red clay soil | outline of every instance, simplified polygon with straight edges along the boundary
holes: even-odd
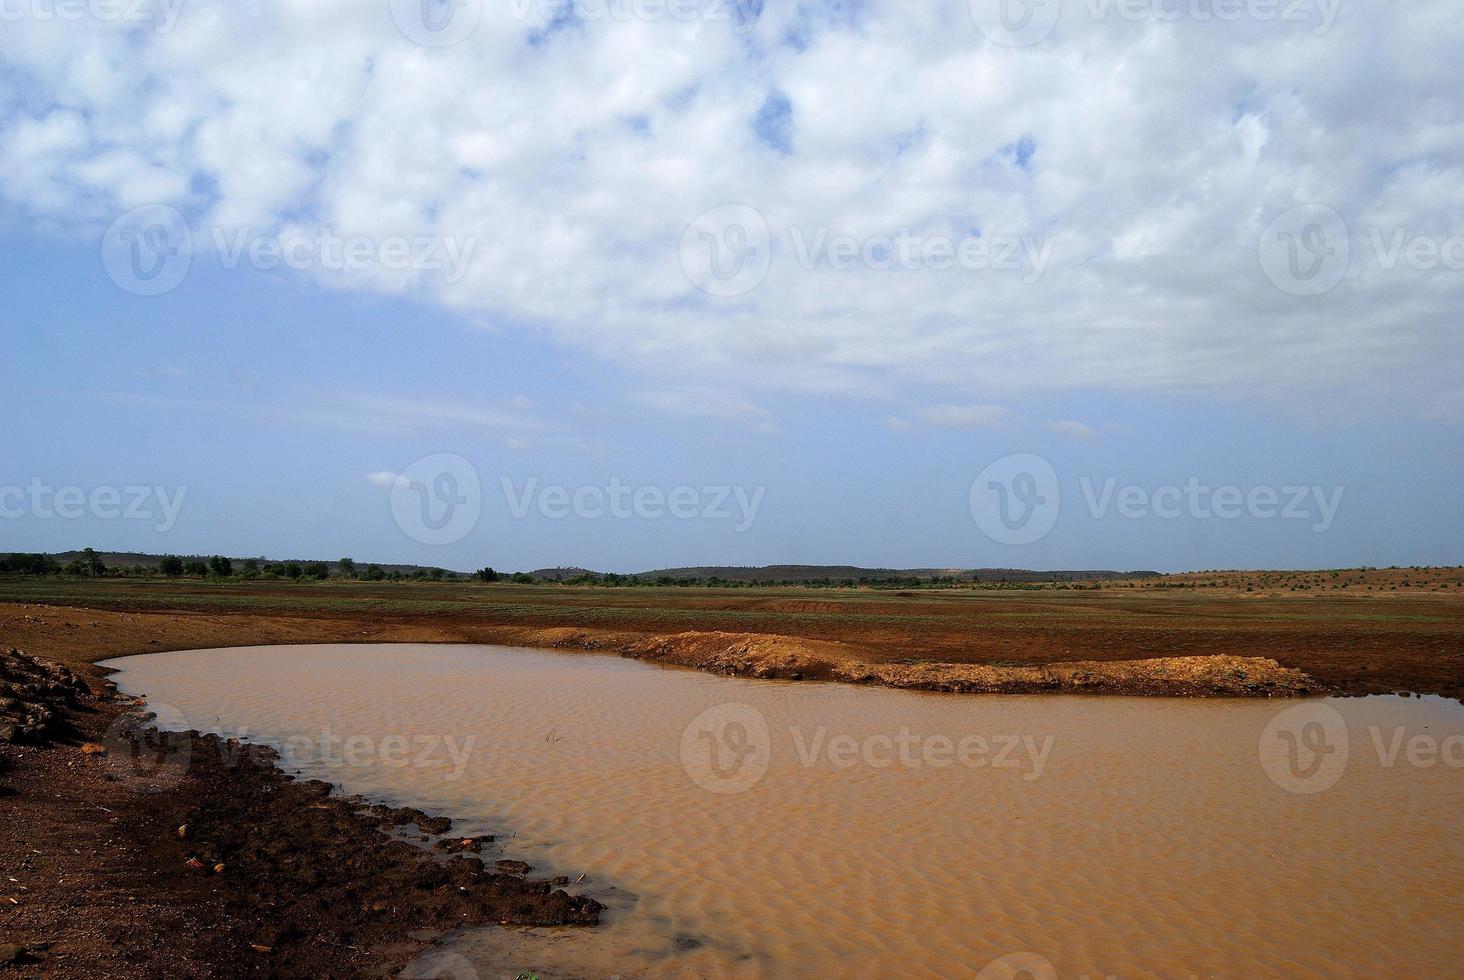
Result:
[[[1457,570],[1390,570],[1334,578],[1318,573],[1252,573],[1103,586],[1101,591],[877,593],[866,590],[609,589],[411,585],[111,583],[57,589],[9,586],[29,600],[0,604],[0,651],[17,646],[70,667],[99,697],[81,692],[59,667],[27,682],[51,685],[44,699],[26,696],[0,710],[0,735],[41,744],[0,746],[0,962],[0,976],[389,976],[436,935],[461,924],[501,921],[591,923],[599,912],[594,903],[516,876],[490,843],[439,837],[434,860],[424,856],[442,827],[422,813],[362,813],[359,802],[326,798],[323,786],[288,781],[262,754],[210,738],[188,740],[189,767],[140,793],[125,702],[110,695],[95,661],[151,651],[287,643],[362,642],[476,642],[596,650],[729,674],[834,680],[953,691],[1059,691],[1146,694],[1281,696],[1402,691],[1464,697],[1464,593]],[[401,820],[431,832],[419,847],[383,833],[382,823]],[[27,706],[64,707],[47,727]],[[108,747],[106,755],[83,752],[88,741]]]
[[[42,602],[0,603],[0,641],[76,665],[118,655],[161,650],[304,642],[462,642],[593,649],[730,673],[809,677],[942,690],[1244,695],[1407,692],[1464,698],[1464,577],[1455,570],[1383,571],[1338,579],[1325,595],[1312,579],[1273,579],[1288,573],[1250,573],[1219,588],[1185,585],[1066,590],[889,592],[797,589],[617,589],[439,584],[207,583],[112,581],[62,588]]]

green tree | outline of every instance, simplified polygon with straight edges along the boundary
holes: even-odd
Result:
[[[329,574],[329,567],[326,563],[320,562],[314,562],[307,565],[303,571],[306,576],[320,580],[324,580],[328,578]]]
[[[185,563],[185,572],[190,575],[201,577],[207,576],[209,570],[209,566],[207,562],[202,560],[192,560]]]
[[[343,576],[353,578],[357,577],[357,566],[353,559],[347,557],[343,557],[338,561],[338,566]]]
[[[486,567],[476,572],[477,577],[484,582],[497,582],[499,577],[497,572],[492,567]]]
[[[230,577],[233,573],[232,562],[228,557],[217,555],[213,555],[208,561],[210,571],[217,577]]]
[[[171,555],[166,555],[162,557],[159,567],[162,573],[168,576],[178,576],[184,574],[184,564],[181,558]]]
[[[88,547],[83,550],[81,561],[84,565],[88,574],[97,577],[105,575],[107,570],[105,565],[97,554],[92,548]]]
[[[288,562],[284,564],[284,574],[289,578],[298,580],[301,577],[303,570],[300,564],[296,562]]]

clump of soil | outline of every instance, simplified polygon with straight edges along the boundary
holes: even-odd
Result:
[[[274,751],[210,735],[159,732],[132,701],[95,676],[91,686],[61,666],[14,652],[0,655],[4,713],[18,741],[0,743],[0,808],[0,870],[0,977],[16,966],[56,977],[251,976],[357,977],[394,975],[433,939],[462,926],[502,924],[539,926],[594,925],[602,908],[598,902],[560,890],[566,879],[531,880],[523,870],[501,871],[491,837],[452,837],[450,818],[334,796],[328,783],[297,780],[277,769]],[[414,827],[419,843],[391,831]]]
[[[38,660],[12,649],[0,654],[0,744],[44,744],[63,732],[69,711],[79,706],[80,699],[91,693],[87,684],[64,665]]]

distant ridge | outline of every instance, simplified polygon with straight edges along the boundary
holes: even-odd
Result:
[[[95,556],[110,568],[126,568],[139,567],[157,571],[164,556],[159,554],[97,551]],[[333,570],[339,570],[339,561],[334,559],[271,558],[257,556],[225,556],[238,566],[250,559],[258,561],[261,565],[269,563],[325,564]],[[434,566],[424,566],[396,563],[383,563],[361,560],[356,563],[362,569],[374,566],[388,573],[394,571],[409,575],[417,570],[430,571]],[[84,553],[78,550],[48,553],[61,565],[83,558]],[[211,555],[193,555],[181,554],[177,556],[185,561],[207,560]]]
[[[667,568],[612,576],[621,580],[632,579],[651,584],[663,579],[678,582],[719,582],[764,584],[815,584],[932,582],[1061,582],[1163,577],[1157,571],[1075,570],[1044,571],[1007,568],[872,568],[844,565],[772,565],[768,566],[698,566]],[[98,551],[96,555],[108,568],[140,568],[157,570],[163,556],[143,553]],[[613,577],[606,573],[577,566],[545,567],[528,573],[539,581],[558,582]],[[383,572],[407,576],[432,570],[434,566],[373,562],[357,558],[357,569],[378,568]],[[267,558],[263,556],[229,556],[237,566],[252,557],[260,563],[326,564],[335,574],[341,571],[338,560]],[[84,557],[82,551],[49,553],[61,566]],[[208,555],[178,555],[185,561],[207,560]],[[460,570],[442,569],[449,574],[471,574]]]
[[[632,577],[643,580],[710,581],[765,583],[832,582],[882,582],[915,580],[1038,582],[1160,577],[1160,573],[1151,571],[1077,570],[1045,571],[1002,568],[924,568],[898,569],[835,565],[773,565],[756,567],[722,566],[700,566],[658,569],[637,573]],[[563,581],[599,573],[580,568],[551,568],[531,572],[537,578],[552,581]]]

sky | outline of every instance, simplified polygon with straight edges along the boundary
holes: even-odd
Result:
[[[0,379],[11,397],[0,428],[0,551],[80,549],[371,560],[507,570],[568,565],[619,571],[706,564],[836,563],[891,567],[1188,569],[1464,563],[1464,106],[1457,71],[1464,26],[1447,0],[1375,5],[1350,0],[1008,0],[788,3],[753,0],[250,0],[5,0],[0,9]]]

